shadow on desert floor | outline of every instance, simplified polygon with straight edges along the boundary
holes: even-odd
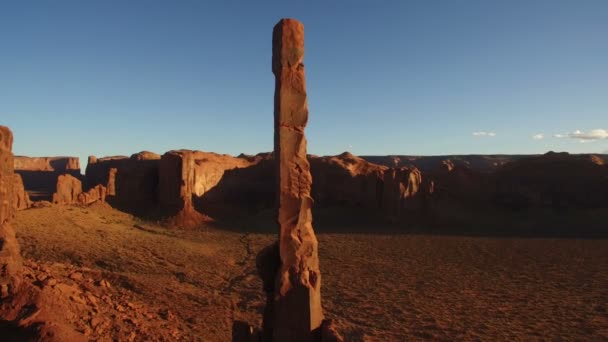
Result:
[[[494,217],[485,214],[478,220],[455,220],[452,224],[449,219],[431,216],[414,218],[397,223],[377,214],[359,210],[336,208],[318,210],[314,212],[314,230],[319,234],[427,235],[432,236],[448,236],[502,238],[517,238],[608,239],[608,229],[602,227],[602,222],[608,222],[608,216],[606,212],[593,213],[589,214],[577,213],[573,215],[545,212],[539,214],[529,215],[519,213],[511,214],[504,214]],[[278,228],[274,220],[273,211],[269,210],[255,215],[218,219],[209,225],[214,228],[236,232],[262,233],[275,234]]]

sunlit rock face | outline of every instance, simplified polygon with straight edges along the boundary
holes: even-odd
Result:
[[[275,139],[274,151],[278,178],[278,211],[280,263],[274,295],[273,341],[308,341],[313,339],[313,331],[318,330],[323,320],[320,291],[321,283],[318,254],[318,244],[312,226],[312,200],[311,196],[312,178],[306,152],[306,140],[304,130],[308,121],[308,110],[303,59],[304,55],[304,28],[301,22],[291,19],[283,19],[273,29],[273,45],[272,68],[275,78],[275,107],[274,111]]]
[[[10,221],[14,213],[14,208],[13,203],[15,178],[14,173],[14,161],[12,152],[13,136],[9,128],[4,126],[0,126],[0,299],[5,299],[14,295],[16,290],[21,282],[21,260],[19,246],[16,240],[14,231],[10,224]]]

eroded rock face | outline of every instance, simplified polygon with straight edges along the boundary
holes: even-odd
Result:
[[[25,189],[28,193],[31,199],[35,201],[45,200],[49,201],[52,200],[52,195],[55,191],[57,180],[60,175],[67,174],[79,179],[81,178],[80,172],[79,159],[75,157],[34,157],[16,156],[14,162],[15,168],[15,172],[21,176]]]
[[[53,203],[66,205],[78,203],[78,197],[82,192],[82,185],[80,180],[68,174],[60,175],[57,180],[56,191],[53,195]]]
[[[85,175],[87,191],[99,185],[106,186],[107,202],[118,209],[135,214],[145,215],[155,210],[157,206],[160,156],[152,152],[142,151],[129,157],[121,156],[98,158],[90,156]]]
[[[215,188],[222,179],[227,171],[248,166],[251,162],[243,158],[236,158],[231,156],[199,151],[184,150],[168,151],[163,155],[160,162],[158,199],[160,207],[170,216],[174,216],[176,225],[192,228],[209,219],[200,213],[204,209],[205,203],[199,199]]]
[[[272,335],[274,341],[310,341],[314,339],[313,332],[318,331],[323,320],[320,289],[321,283],[318,254],[318,244],[312,225],[312,201],[311,194],[312,178],[306,152],[306,141],[304,130],[308,121],[308,111],[303,59],[304,55],[304,28],[301,22],[291,19],[282,19],[273,29],[273,46],[272,67],[275,78],[275,138],[274,149],[278,178],[278,210],[280,265],[276,280],[277,285],[274,294],[274,305]]]
[[[174,224],[187,228],[193,228],[201,224],[205,221],[204,216],[196,211],[193,205],[192,196],[194,185],[194,151],[181,150],[179,151],[170,151],[166,153],[161,157],[159,171],[158,196],[158,200],[161,207],[167,216],[174,217]]]
[[[14,172],[14,166],[12,150],[13,138],[12,133],[6,126],[0,126],[0,299],[3,300],[14,295],[21,282],[21,261],[19,246],[16,240],[14,231],[10,224],[10,220],[13,216],[14,210],[13,200],[15,179]]]
[[[34,157],[16,156],[14,159],[14,164],[15,170],[42,171],[53,171],[65,173],[69,171],[80,171],[79,159],[76,157]]]
[[[32,202],[31,201],[28,194],[25,190],[23,182],[21,176],[18,174],[14,174],[14,179],[13,186],[14,184],[13,206],[14,210],[23,210],[31,207]]]
[[[78,196],[78,203],[82,205],[89,205],[96,202],[105,202],[106,194],[106,188],[102,185],[98,185],[85,192],[80,193]]]
[[[418,195],[421,190],[422,180],[421,172],[417,168],[399,167],[391,168],[384,172],[384,187],[382,204],[386,214],[392,218],[399,218],[403,214],[405,210],[411,209],[420,209],[420,202],[413,199]]]
[[[338,156],[322,157],[310,157],[311,169],[314,180],[312,188],[313,196],[317,205],[342,205],[372,208],[380,208],[381,204],[383,187],[383,174],[387,167],[371,163],[350,153],[346,152]]]
[[[513,209],[550,208],[560,211],[566,209],[584,209],[608,207],[608,169],[595,157],[588,155],[571,155],[567,153],[558,153],[550,152],[544,155],[528,157],[506,165],[492,175],[493,186],[490,190],[493,202],[500,206]]]

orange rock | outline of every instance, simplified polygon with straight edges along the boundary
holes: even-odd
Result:
[[[391,168],[384,173],[384,188],[383,192],[382,205],[387,215],[392,218],[399,218],[403,213],[403,211],[409,208],[415,209],[419,209],[420,202],[416,203],[412,200],[419,193],[422,182],[422,177],[421,172],[416,168],[401,167],[397,168]]]
[[[38,171],[54,171],[64,173],[71,173],[68,171],[76,171],[80,174],[80,168],[79,159],[76,157],[34,157],[16,156],[14,160],[14,166],[15,170]]]
[[[14,174],[14,183],[13,208],[16,210],[22,210],[31,207],[31,201],[28,194],[25,190],[23,182],[21,176],[18,174]]]
[[[78,203],[78,197],[82,192],[82,185],[80,180],[68,174],[60,175],[57,180],[56,192],[53,195],[53,204],[74,204]]]
[[[98,185],[85,192],[83,192],[78,195],[78,203],[82,205],[88,205],[97,202],[105,202],[106,194],[106,188],[102,185]]]
[[[320,289],[321,283],[318,254],[318,244],[312,225],[312,207],[313,201],[310,195],[312,183],[312,178],[306,152],[306,141],[304,130],[308,121],[308,111],[303,59],[304,55],[304,25],[293,19],[282,19],[273,29],[273,45],[272,70],[275,76],[275,133],[274,152],[278,173],[278,202],[279,246],[281,262],[277,276],[277,287],[274,292],[272,337],[274,341],[288,341],[292,340],[305,341],[313,339],[313,332],[319,329],[323,320]],[[270,327],[263,327],[268,331]]]
[[[22,273],[21,275],[22,261],[19,246],[12,228],[9,222],[13,215],[14,211],[14,189],[15,181],[13,157],[12,150],[13,138],[12,133],[8,127],[0,126],[0,299],[5,299],[14,295],[22,281]]]

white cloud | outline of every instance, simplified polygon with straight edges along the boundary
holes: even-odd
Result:
[[[595,129],[587,132],[576,130],[574,132],[563,134],[555,134],[554,137],[559,138],[569,138],[578,140],[580,142],[589,142],[604,139],[608,139],[608,130],[602,129]]]
[[[540,134],[536,134],[532,136],[532,139],[536,140],[540,140],[544,139],[544,134],[542,133],[538,133]]]
[[[496,135],[496,133],[494,132],[490,132],[480,131],[478,132],[473,132],[472,135],[475,136],[495,137]]]

